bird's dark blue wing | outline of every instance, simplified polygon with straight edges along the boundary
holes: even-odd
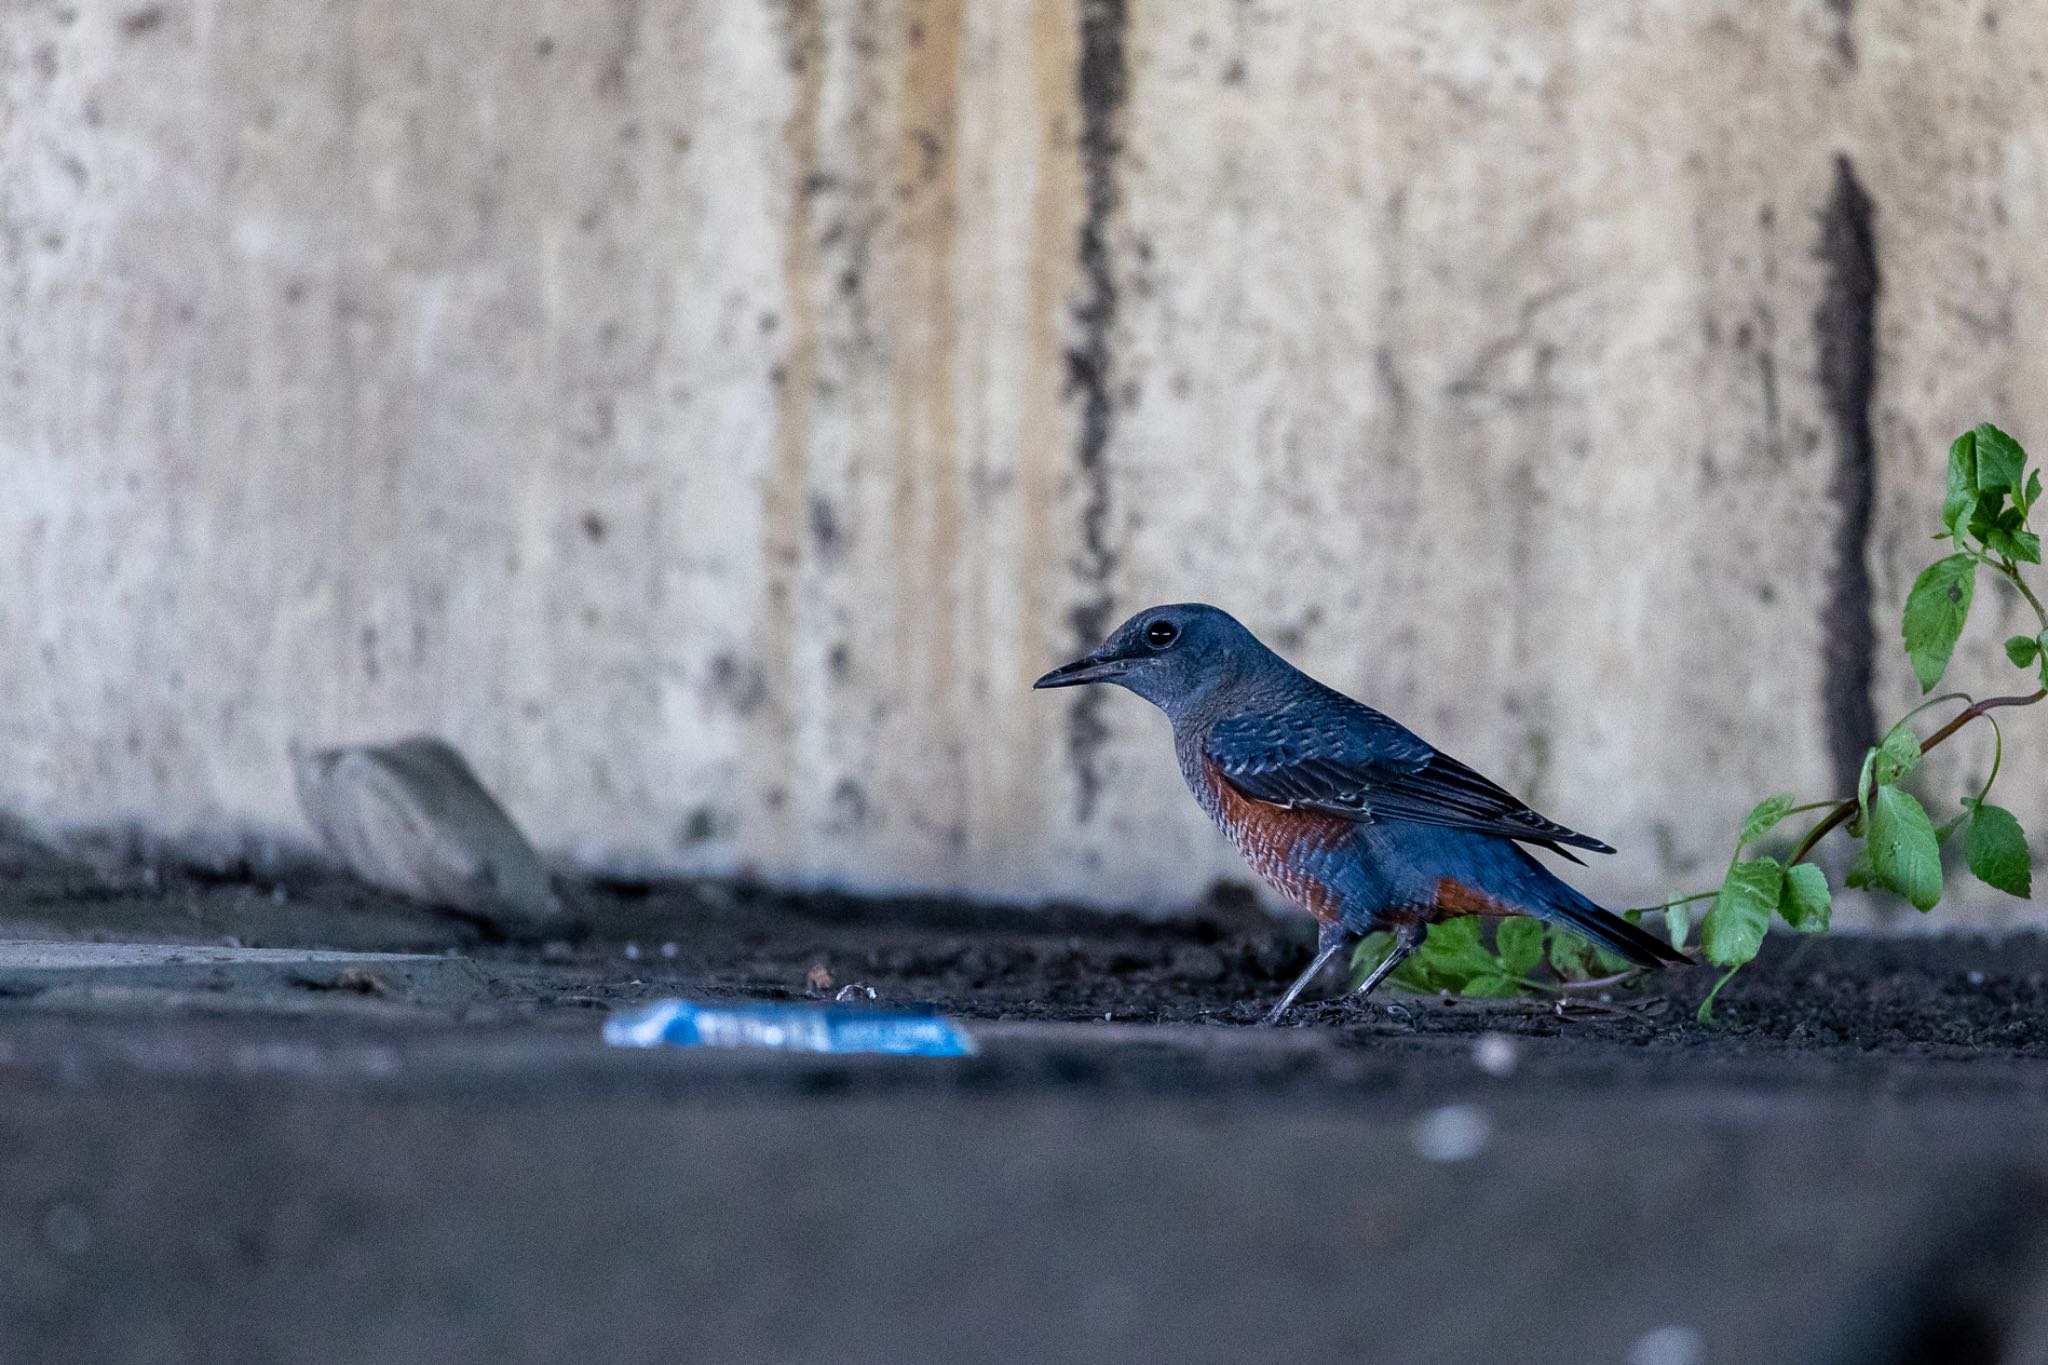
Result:
[[[1552,847],[1567,845],[1610,854],[1614,850],[1603,842],[1548,820],[1483,775],[1435,748],[1387,716],[1333,692],[1327,696],[1221,721],[1211,727],[1206,745],[1210,757],[1232,787],[1259,801],[1359,820],[1395,819],[1474,832]]]

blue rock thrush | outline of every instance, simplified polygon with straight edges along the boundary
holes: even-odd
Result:
[[[1562,925],[1640,967],[1688,961],[1671,947],[1579,894],[1523,849],[1528,843],[1579,861],[1567,848],[1612,853],[1607,844],[1548,820],[1493,782],[1380,713],[1312,679],[1276,655],[1230,615],[1201,603],[1148,608],[1124,623],[1097,650],[1036,680],[1037,689],[1113,682],[1154,703],[1170,718],[1182,774],[1197,800],[1260,875],[1320,924],[1317,954],[1266,1018],[1276,1023],[1320,969],[1355,935],[1391,929],[1395,947],[1357,990],[1366,995],[1420,943],[1428,923],[1460,916],[1521,914]]]

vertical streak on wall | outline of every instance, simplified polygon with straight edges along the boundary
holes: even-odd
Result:
[[[1082,487],[1080,568],[1085,592],[1071,613],[1076,635],[1083,648],[1094,646],[1108,627],[1113,598],[1108,584],[1119,557],[1109,537],[1110,502],[1107,457],[1115,410],[1113,332],[1117,317],[1118,287],[1108,234],[1120,200],[1116,163],[1122,149],[1121,120],[1128,84],[1125,45],[1128,18],[1125,0],[1082,0],[1079,16],[1080,44],[1078,91],[1081,113],[1080,146],[1085,214],[1078,232],[1077,252],[1083,291],[1072,310],[1080,335],[1067,354],[1070,390],[1080,398],[1081,416],[1077,461]],[[1098,690],[1086,689],[1070,711],[1069,751],[1078,775],[1078,817],[1086,822],[1094,812],[1099,781],[1095,757],[1107,732],[1099,712],[1106,698]]]
[[[919,564],[920,601],[905,617],[904,665],[923,681],[922,694],[935,700],[955,693],[954,632],[958,630],[961,510],[953,368],[959,347],[953,277],[958,219],[958,105],[964,0],[929,0],[913,7],[891,189],[899,205],[904,264],[893,304],[900,310],[892,385],[898,445],[895,455],[893,501],[897,540],[905,567]]]
[[[1022,604],[1026,659],[1035,659],[1045,642],[1037,637],[1046,612],[1043,572],[1046,553],[1057,543],[1050,523],[1059,480],[1053,463],[1066,449],[1057,416],[1063,390],[1057,370],[1062,354],[1060,316],[1068,286],[1070,257],[1067,248],[1078,212],[1080,166],[1073,120],[1075,97],[1073,74],[1079,57],[1078,24],[1071,0],[1036,0],[1031,31],[1033,82],[1041,131],[1031,215],[1029,313],[1034,330],[1033,359],[1024,406],[1026,428],[1020,442],[1020,497],[1025,522],[1021,539],[1029,557],[1023,567],[1029,580]]]
[[[812,207],[818,181],[825,52],[817,0],[789,0],[785,14],[787,61],[793,84],[792,102],[782,133],[787,166],[789,200],[782,255],[786,348],[778,374],[774,463],[766,492],[763,553],[765,597],[758,608],[763,635],[761,671],[779,690],[780,723],[769,726],[778,747],[771,773],[779,774],[783,800],[771,803],[771,814],[785,830],[791,817],[787,786],[796,767],[797,700],[793,693],[796,576],[801,559],[808,476],[808,459],[819,366],[819,314],[814,292],[819,280],[819,245]],[[779,839],[779,848],[791,848],[790,840]]]
[[[1820,387],[1836,433],[1837,453],[1831,492],[1838,507],[1834,570],[1822,613],[1826,735],[1838,789],[1849,792],[1858,779],[1865,750],[1874,740],[1877,721],[1872,693],[1876,646],[1868,555],[1876,497],[1876,452],[1870,413],[1876,379],[1876,315],[1880,286],[1871,200],[1858,181],[1848,156],[1837,156],[1833,191],[1822,213],[1818,252],[1827,269],[1827,281],[1815,315]]]
[[[1026,255],[1025,306],[1030,331],[1020,383],[1016,463],[1016,650],[1022,666],[1019,680],[1052,665],[1068,641],[1050,623],[1061,563],[1055,549],[1065,538],[1055,526],[1060,490],[1070,447],[1064,420],[1063,340],[1067,302],[1074,285],[1073,239],[1081,213],[1081,168],[1077,138],[1075,72],[1079,58],[1079,27],[1075,0],[1034,0],[1029,23],[1034,165]],[[1007,770],[1010,787],[1003,798],[1012,810],[1040,810],[1052,785],[1054,755],[1026,729],[1019,729]]]
[[[372,233],[358,195],[345,198],[342,222],[328,224],[331,234],[324,244],[333,252],[337,298],[332,314],[332,352],[339,394],[326,399],[325,415],[338,429],[321,434],[332,449],[364,449],[362,359],[356,331],[364,282],[358,278],[353,247]],[[347,567],[333,571],[328,642],[333,658],[319,673],[326,679],[326,694],[318,714],[321,725],[352,726],[358,719],[350,700],[357,694],[361,675],[357,643],[366,613],[365,565],[348,555]],[[336,89],[343,163],[334,173],[345,184],[363,183],[361,146],[366,96],[360,38],[363,19],[358,6],[349,7],[348,36],[336,58]],[[322,502],[327,520],[319,531],[325,544],[347,544],[350,527],[365,524],[361,479],[329,477]]]

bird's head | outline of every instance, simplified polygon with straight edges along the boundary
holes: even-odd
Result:
[[[1137,613],[1115,629],[1097,649],[1038,678],[1033,687],[1040,689],[1109,682],[1126,688],[1174,715],[1195,699],[1207,695],[1268,652],[1237,620],[1215,607],[1197,603],[1156,606]]]

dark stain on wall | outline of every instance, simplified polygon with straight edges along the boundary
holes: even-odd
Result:
[[[1822,609],[1825,729],[1831,763],[1841,791],[1854,789],[1865,752],[1876,736],[1877,719],[1872,694],[1876,650],[1869,551],[1876,495],[1876,454],[1871,415],[1877,373],[1876,330],[1880,282],[1872,203],[1847,156],[1837,156],[1834,189],[1820,216],[1819,256],[1827,269],[1827,281],[1814,319],[1823,403],[1835,431],[1836,453],[1830,492],[1839,509],[1831,579]]]
[[[1083,649],[1093,647],[1108,628],[1113,599],[1108,583],[1119,557],[1109,535],[1110,505],[1107,458],[1115,412],[1113,330],[1117,315],[1118,286],[1109,236],[1120,198],[1117,164],[1122,148],[1121,117],[1129,86],[1125,39],[1128,17],[1124,0],[1081,0],[1078,90],[1081,119],[1079,137],[1084,211],[1076,242],[1082,289],[1071,310],[1079,335],[1067,353],[1068,393],[1080,403],[1080,426],[1076,456],[1082,490],[1080,571],[1085,589],[1070,618]],[[1095,689],[1084,689],[1070,713],[1068,747],[1077,772],[1080,820],[1092,818],[1098,795],[1097,755],[1107,732],[1100,711],[1106,698]]]
[[[160,5],[150,5],[127,14],[119,21],[123,35],[131,38],[146,35],[160,28],[166,17],[165,9]]]
[[[1857,53],[1853,34],[1854,0],[1827,0],[1828,7],[1836,19],[1835,43],[1838,55],[1845,66],[1853,69],[1857,63]]]

